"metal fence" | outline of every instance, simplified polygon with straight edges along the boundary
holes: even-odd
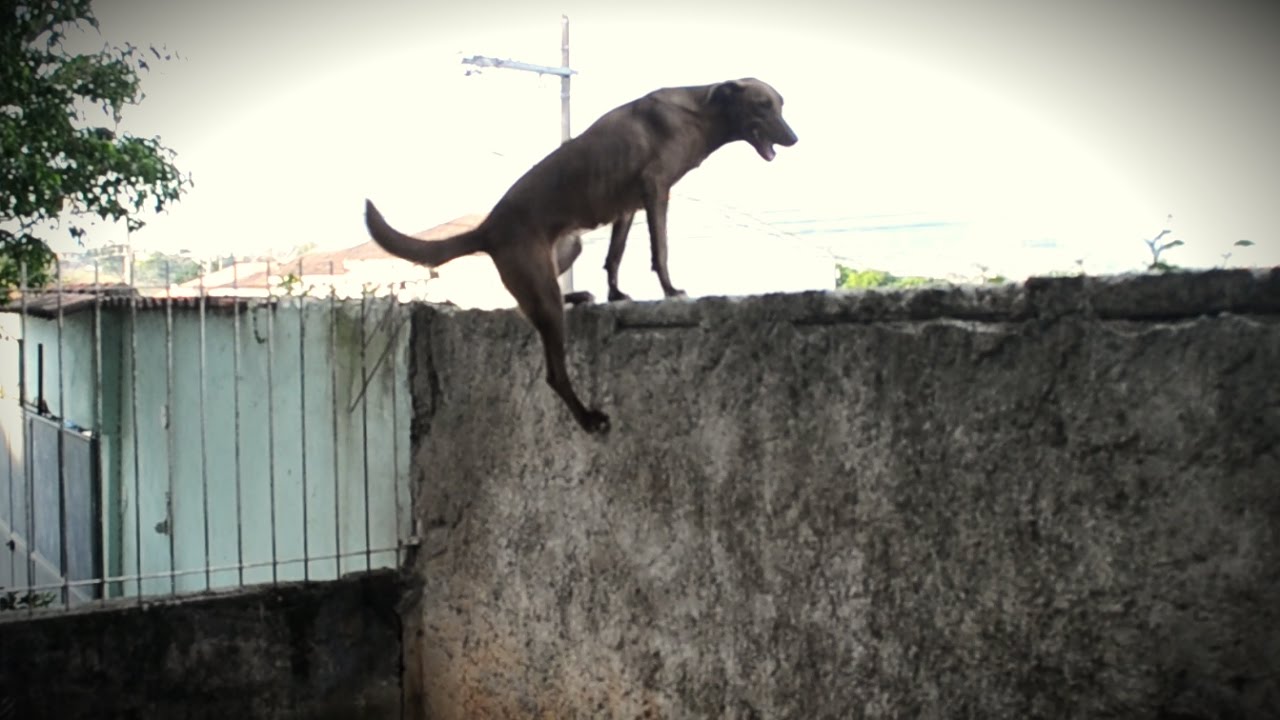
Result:
[[[91,283],[63,284],[61,268],[48,289],[22,288],[0,311],[0,516],[0,620],[55,609],[241,587],[254,583],[332,579],[348,572],[398,565],[409,542],[407,340],[407,312],[394,295],[366,285],[357,297],[341,297],[334,285],[308,284],[302,269],[263,262],[261,273],[214,288],[197,281],[147,290],[101,280],[96,266]]]

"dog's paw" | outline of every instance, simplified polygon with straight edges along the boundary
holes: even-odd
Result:
[[[581,305],[593,303],[595,299],[593,294],[588,291],[576,291],[564,294],[564,301],[569,305],[575,307]]]
[[[610,421],[608,416],[600,411],[592,410],[587,410],[586,414],[580,421],[583,428],[589,433],[602,434],[608,433],[610,429]]]
[[[683,290],[676,288],[671,288],[663,291],[667,298],[673,298],[678,299],[683,298],[687,298],[687,293]]]
[[[620,291],[614,290],[610,290],[608,297],[608,302],[630,301],[631,299],[629,295]]]

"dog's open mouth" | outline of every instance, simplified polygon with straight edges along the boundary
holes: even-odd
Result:
[[[749,141],[761,157],[767,161],[772,161],[776,156],[776,152],[774,143],[765,138],[759,127],[752,129],[749,135]]]

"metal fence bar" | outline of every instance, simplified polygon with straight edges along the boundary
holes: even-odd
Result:
[[[32,460],[32,447],[27,429],[28,424],[24,413],[20,412],[20,424],[23,429],[24,489],[26,498],[27,522],[26,552],[27,558],[27,585],[36,584],[36,548],[34,540],[36,534],[35,511],[34,472]],[[20,325],[22,340],[20,347],[22,358],[21,369],[26,367],[27,335],[26,317],[27,313],[26,297],[29,291],[27,268],[25,263],[21,263],[20,278],[22,303]],[[26,380],[24,371],[21,383],[22,411],[26,408],[29,400],[26,396]],[[29,603],[28,610],[32,609]]]
[[[400,325],[395,325],[391,332],[390,340],[384,347],[381,353],[370,369],[371,372],[365,375],[360,392],[350,405],[350,411],[354,411],[357,405],[361,403],[376,372],[386,360],[394,345],[394,339],[399,335]],[[389,304],[376,325],[375,330],[386,330],[394,325],[392,315],[393,304]]]
[[[138,420],[138,369],[137,318],[138,296],[136,292],[130,292],[130,371],[131,375],[130,382],[131,421],[134,480],[134,495],[132,499],[134,515],[135,566],[139,574],[137,581],[137,595],[140,603],[143,596],[142,574],[141,493],[141,457],[139,449]],[[129,278],[135,277],[135,264],[132,254],[129,258]]]
[[[335,577],[341,577],[341,558],[340,554],[342,549],[340,472],[339,457],[338,405],[338,375],[337,370],[338,360],[336,334],[338,321],[337,308],[337,292],[336,285],[330,285],[330,306],[329,349],[330,359],[332,454],[334,513],[334,547],[339,556],[335,558]],[[334,263],[329,261],[329,276],[334,277]]]
[[[271,303],[273,295],[270,289],[270,260],[266,264],[266,275],[268,287],[267,322],[267,414],[268,427],[267,431],[269,464],[269,494],[272,571],[272,583],[278,582],[278,569],[275,561],[278,556],[277,547],[276,502],[274,426],[274,346],[273,323],[274,309]]]
[[[19,320],[20,328],[19,348],[21,361],[19,365],[19,398],[20,404],[23,408],[28,404],[26,388],[26,343],[27,339],[26,326],[26,320],[28,312],[27,304],[28,286],[27,267],[25,261],[20,263],[20,316]]]
[[[164,416],[167,448],[167,483],[165,527],[168,539],[169,555],[169,568],[176,568],[176,553],[175,472],[176,458],[175,425],[173,416],[174,396],[173,316],[172,311],[173,306],[170,279],[170,262],[165,262],[165,307],[166,327],[165,336],[166,358],[166,396]],[[170,590],[171,594],[176,594],[178,588],[171,578]]]
[[[61,428],[65,426],[64,334],[63,289],[62,283],[61,262],[55,258],[54,264],[55,278],[55,286],[57,297],[56,320],[57,358],[58,416],[59,427],[57,435],[58,491],[58,505],[59,569],[63,582],[61,597],[65,607],[70,607],[70,590],[66,583],[69,572],[69,565],[67,541],[67,481],[65,469],[65,435]]]
[[[210,545],[208,457],[207,450],[208,439],[207,432],[207,366],[206,303],[203,268],[202,266],[199,279],[199,367],[198,374],[199,388],[200,446],[203,540],[206,591],[211,587],[212,573],[208,570],[211,560]]]
[[[398,398],[396,378],[396,353],[392,349],[389,359],[388,369],[393,379],[391,384],[392,460],[393,467],[392,480],[393,505],[396,548],[394,559],[395,567],[400,568],[402,543],[401,522],[399,443],[398,420]],[[398,342],[397,333],[389,334],[388,342],[389,348]],[[389,299],[389,308],[394,308],[398,305],[393,292]]]
[[[244,586],[244,566],[241,451],[240,379],[241,351],[240,335],[241,331],[238,274],[238,265],[233,259],[232,271],[233,305],[233,371],[232,386],[233,398],[234,436],[233,441],[235,466],[234,471],[234,489],[235,497],[238,586]]]
[[[299,338],[299,373],[300,405],[300,471],[302,487],[302,517],[303,551],[304,560],[309,556],[309,509],[308,502],[306,396],[305,333],[305,290],[297,298]],[[298,258],[298,283],[301,288],[304,268],[303,258]],[[304,567],[304,579],[310,580],[310,562],[305,562]]]
[[[14,482],[14,454],[11,447],[7,447],[6,458],[7,466],[6,480],[8,499],[8,529],[10,534],[6,541],[6,547],[10,552],[9,564],[10,572],[8,587],[17,587],[17,569],[18,565],[15,538],[17,534]],[[22,376],[22,367],[25,363],[25,359],[22,355],[22,344],[23,338],[19,337],[15,340],[19,351],[18,365],[20,384]],[[19,387],[19,403],[23,395],[23,391]],[[20,422],[22,417],[20,403],[18,415]]]
[[[7,480],[8,502],[9,515],[8,520],[9,536],[6,540],[6,547],[10,553],[10,574],[8,587],[17,587],[18,569],[18,556],[16,549],[15,537],[17,536],[16,525],[15,495],[13,478],[14,472],[13,454],[11,450],[7,455],[8,472],[6,476]]]
[[[103,457],[105,453],[103,438],[106,434],[103,429],[104,422],[102,352],[102,292],[99,263],[95,261],[93,287],[94,305],[93,328],[93,393],[94,397],[93,430],[96,439],[95,448],[95,458],[101,478],[101,470],[106,464]],[[99,512],[95,513],[99,523],[99,537],[101,561],[98,565],[101,569],[100,575],[106,575],[106,549],[111,546],[108,536],[110,524],[102,521],[102,514],[111,506],[104,495],[109,493],[109,483],[101,482],[98,489],[98,506]],[[104,578],[97,588],[99,601],[104,602],[110,593]]]
[[[365,365],[362,357],[362,385],[358,396],[352,403],[350,411],[354,411],[356,404],[360,404],[365,415],[367,428],[366,394],[378,370],[387,362],[389,373],[395,374],[394,354],[400,332],[406,324],[397,318],[397,300],[393,292],[386,298],[387,304],[375,326],[375,331],[382,331],[386,337],[386,342],[381,352],[371,368]],[[399,482],[398,414],[396,411],[396,385],[393,381],[391,388],[392,418],[393,479],[393,504],[396,515],[394,520],[397,543],[401,540]],[[395,554],[395,564],[399,566],[400,556],[400,545]],[[367,347],[368,338],[363,338],[362,351]],[[365,474],[368,473],[366,455]]]
[[[361,437],[364,516],[364,529],[366,553],[365,558],[365,569],[369,570],[372,566],[372,556],[370,551],[371,541],[368,441],[368,409],[364,394],[362,392],[361,403],[361,414],[362,432]],[[368,339],[365,331],[369,300],[369,292],[362,292],[360,323],[360,361],[362,385],[367,387],[369,380],[367,373],[367,347]]]

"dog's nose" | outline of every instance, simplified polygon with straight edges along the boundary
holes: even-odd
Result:
[[[775,114],[772,119],[773,127],[771,133],[773,142],[781,145],[785,147],[789,147],[795,144],[798,140],[797,136],[786,121],[782,118],[780,114]]]
[[[783,132],[783,137],[777,141],[778,143],[786,147],[792,146],[798,142],[798,138],[792,129],[784,121],[780,121]]]

